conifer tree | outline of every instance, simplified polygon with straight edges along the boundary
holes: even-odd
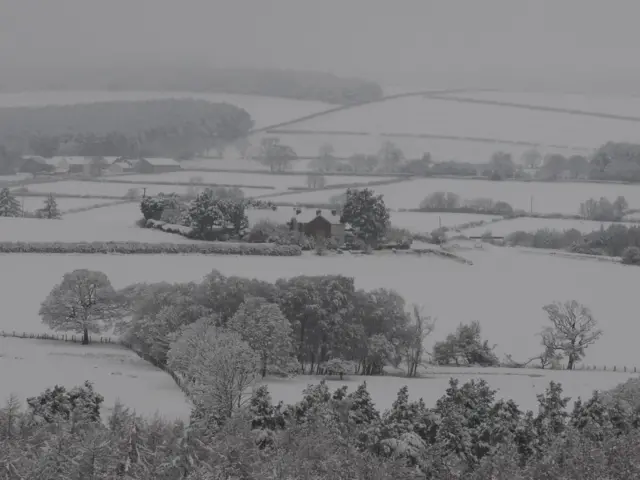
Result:
[[[0,192],[0,217],[18,217],[22,216],[22,210],[20,205],[16,198],[12,195],[11,191],[7,188],[3,188]]]
[[[53,194],[50,194],[45,200],[42,208],[37,210],[37,214],[38,218],[57,219],[61,217],[60,211],[58,209],[57,203]]]

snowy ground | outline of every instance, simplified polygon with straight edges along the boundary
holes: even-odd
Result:
[[[303,121],[287,127],[293,129],[319,131],[333,131],[383,133],[400,133],[450,135],[538,142],[547,145],[557,145],[580,146],[596,148],[608,141],[633,141],[637,135],[635,122],[573,115],[562,113],[535,111],[490,105],[469,104],[419,97],[406,97],[345,110]]]
[[[255,123],[256,128],[275,124],[335,107],[335,105],[326,104],[321,102],[250,95],[216,94],[180,92],[103,92],[56,91],[48,92],[5,93],[0,94],[0,107],[33,106],[76,104],[100,102],[125,101],[141,101],[154,99],[177,98],[190,98],[201,99],[216,103],[220,102],[235,105],[246,110],[251,116]]]
[[[390,408],[395,400],[399,389],[406,385],[409,389],[410,400],[423,399],[428,407],[433,407],[438,399],[444,395],[451,377],[458,379],[461,384],[473,379],[484,379],[496,391],[496,398],[513,399],[522,410],[532,410],[537,413],[537,402],[536,395],[544,393],[550,381],[562,383],[564,395],[571,397],[570,408],[578,397],[589,398],[594,390],[608,390],[636,375],[631,373],[580,371],[558,371],[534,369],[472,368],[453,368],[435,367],[429,369],[424,378],[412,379],[392,376],[376,377],[367,377],[351,376],[342,381],[332,377],[326,381],[331,391],[345,384],[351,393],[362,383],[366,381],[367,387],[377,408],[382,411]],[[314,376],[300,376],[289,380],[270,378],[265,382],[275,402],[295,403],[301,399],[302,391],[310,384],[318,384],[322,377]]]
[[[198,158],[181,162],[181,165],[184,170],[197,169],[220,170],[240,170],[250,172],[270,172],[269,167],[255,160],[240,159],[238,153],[230,150],[225,153],[225,157],[221,159],[205,158]],[[302,172],[308,172],[312,171],[310,164],[311,160],[307,159],[299,159],[294,161],[290,165],[291,171]],[[254,137],[250,137],[249,141],[256,145],[259,143]],[[309,156],[314,156],[318,153],[317,149]],[[193,176],[201,174],[193,172]]]
[[[519,231],[534,232],[537,230],[546,228],[561,231],[575,229],[583,233],[589,233],[598,230],[602,227],[606,229],[611,225],[619,222],[602,222],[583,220],[548,219],[540,218],[518,218],[511,220],[505,220],[493,223],[490,225],[471,228],[463,230],[463,234],[471,236],[482,235],[488,230],[495,236],[504,236]],[[632,226],[628,222],[621,225]]]
[[[0,386],[0,402],[4,402],[11,394],[15,394],[21,399],[37,395],[46,389],[59,385],[71,388],[88,380],[94,383],[95,390],[105,397],[102,411],[103,417],[107,416],[118,399],[128,407],[140,414],[151,416],[157,413],[170,420],[177,419],[188,420],[190,407],[182,392],[169,375],[156,368],[125,348],[115,345],[93,344],[89,346],[55,341],[9,338],[0,337],[0,376],[3,380]]]
[[[311,254],[295,257],[94,255],[31,255],[13,254],[0,256],[0,301],[6,313],[0,321],[0,329],[33,332],[47,332],[38,316],[39,304],[65,273],[80,267],[104,271],[117,288],[139,281],[197,281],[215,268],[228,275],[239,275],[273,281],[279,278],[300,275],[342,274],[355,277],[357,288],[373,289],[381,287],[395,289],[404,296],[409,305],[413,303],[424,305],[426,313],[437,318],[437,327],[428,345],[443,338],[461,322],[480,321],[486,339],[498,345],[497,354],[512,353],[517,361],[526,359],[540,352],[540,340],[537,335],[548,322],[542,307],[555,300],[576,300],[590,307],[604,332],[603,337],[587,351],[586,363],[596,365],[640,367],[640,358],[637,354],[636,339],[640,331],[635,320],[638,269],[612,263],[522,253],[515,249],[486,246],[481,250],[460,250],[458,254],[473,261],[471,266],[436,257],[386,254],[367,256],[343,255],[320,257]]]
[[[308,187],[306,175],[280,175],[264,173],[240,173],[218,172],[201,172],[185,171],[158,174],[136,175],[130,175],[124,178],[126,181],[187,183],[196,179],[198,183],[205,183],[227,185],[266,186],[275,187],[277,191],[285,191],[291,187],[304,188]],[[394,177],[341,176],[327,175],[325,179],[326,185],[341,184],[351,184],[356,183],[365,184],[375,181],[390,180]],[[122,181],[123,178],[115,177],[107,177],[106,180],[113,181]]]
[[[111,202],[106,199],[99,199],[89,198],[85,199],[77,198],[56,198],[56,202],[61,213],[63,213],[69,210],[88,207],[98,205],[107,204]],[[32,212],[43,207],[46,197],[32,197],[28,196],[22,197],[18,195],[16,199],[21,203],[23,210]]]
[[[640,116],[640,98],[636,97],[609,95],[592,95],[565,93],[538,92],[478,91],[451,96],[457,96],[482,100],[499,101],[547,107],[571,109],[594,112],[628,116]]]
[[[438,228],[443,227],[453,228],[461,225],[480,221],[487,222],[491,222],[502,217],[487,215],[444,213],[415,212],[391,212],[391,224],[395,227],[403,228],[415,233],[429,233]]]
[[[137,202],[64,215],[62,219],[54,220],[27,218],[16,218],[0,217],[0,242],[71,242],[114,241],[131,241],[151,243],[192,243],[195,242],[179,235],[167,233],[158,230],[141,228],[135,225],[135,221],[141,218]]]
[[[146,195],[156,195],[160,193],[176,193],[180,195],[185,195],[191,187],[185,186],[144,184],[126,183],[104,182],[85,182],[79,181],[64,181],[32,185],[28,186],[29,192],[51,193],[55,194],[96,195],[101,195],[119,198],[124,198],[130,189],[136,189],[140,195],[146,188]],[[271,189],[247,188],[242,190],[246,196],[252,196],[263,195],[277,192],[277,190]]]
[[[513,208],[528,211],[532,205],[534,213],[546,213],[577,214],[581,203],[590,198],[606,197],[612,201],[621,195],[625,197],[631,208],[640,208],[640,187],[633,185],[594,183],[568,183],[522,182],[513,181],[493,182],[484,180],[431,178],[433,179],[416,179],[401,183],[370,187],[378,194],[383,194],[386,205],[393,209],[408,209],[417,208],[422,200],[431,193],[438,191],[456,193],[463,199],[486,198],[509,203]],[[330,197],[340,192],[335,190],[298,193],[286,197],[286,202],[317,203],[327,202]]]
[[[531,146],[497,142],[496,140],[517,141],[523,141],[518,138],[509,138],[504,134],[489,141],[477,142],[461,138],[471,136],[460,130],[453,130],[448,134],[457,138],[417,138],[397,136],[391,137],[376,134],[370,135],[348,135],[320,133],[286,133],[274,132],[265,135],[272,137],[278,137],[282,143],[291,146],[299,156],[311,157],[317,156],[320,147],[324,144],[331,144],[334,148],[334,154],[341,158],[347,158],[355,154],[377,154],[384,142],[391,141],[401,148],[406,158],[412,159],[419,158],[426,152],[430,153],[434,161],[446,161],[453,160],[472,163],[488,163],[493,155],[497,150],[511,153],[516,160]],[[561,143],[558,147],[546,146],[542,143],[537,149],[543,154],[559,153],[568,156],[575,154],[584,154],[591,150],[583,145],[577,145],[573,147]],[[259,144],[259,135],[249,137],[252,144]],[[292,125],[291,130],[296,129],[299,125]]]

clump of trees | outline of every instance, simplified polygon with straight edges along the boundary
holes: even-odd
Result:
[[[260,143],[260,149],[258,159],[261,163],[269,167],[272,172],[282,172],[286,170],[290,167],[292,161],[296,160],[298,157],[293,148],[287,145],[280,143],[280,139],[276,137],[264,137]]]
[[[61,218],[61,214],[58,208],[57,203],[53,194],[49,194],[49,196],[45,200],[42,208],[36,210],[36,217],[40,218],[51,219],[57,219]]]
[[[229,144],[246,135],[253,126],[253,121],[246,111],[230,104],[214,104],[209,102],[190,99],[166,99],[134,102],[108,102],[77,105],[50,106],[34,108],[0,108],[0,143],[13,150],[49,158],[58,154],[88,156],[123,156],[128,158],[153,157],[188,158],[221,145]]]
[[[460,324],[454,333],[448,335],[445,340],[435,344],[433,351],[433,358],[434,362],[440,365],[449,365],[453,364],[457,366],[464,365],[498,366],[499,362],[498,358],[493,351],[496,346],[490,346],[487,340],[482,340],[481,335],[481,328],[479,322],[475,321],[467,325]]]
[[[609,201],[606,197],[602,197],[598,200],[591,198],[581,204],[580,207],[579,212],[582,217],[589,220],[604,221],[617,221],[623,218],[628,208],[628,204],[624,196],[618,196],[614,202]]]
[[[469,213],[490,214],[508,216],[513,215],[515,212],[512,206],[506,202],[502,201],[498,201],[488,198],[479,198],[464,200],[457,194],[450,192],[444,192],[438,191],[430,194],[422,200],[419,206],[419,210],[424,211],[446,212]]]

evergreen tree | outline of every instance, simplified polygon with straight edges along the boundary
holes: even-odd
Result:
[[[57,219],[61,217],[60,211],[58,209],[57,203],[54,196],[51,193],[45,200],[42,208],[36,211],[38,218]]]
[[[348,189],[346,193],[346,201],[343,208],[340,220],[341,222],[350,224],[353,228],[356,235],[368,245],[375,246],[379,240],[383,237],[390,223],[390,219],[389,212],[384,202],[382,195],[375,195],[373,190],[365,188],[360,190],[356,189]]]
[[[18,217],[22,216],[22,210],[20,205],[16,198],[12,194],[8,188],[3,188],[0,192],[0,217]]]

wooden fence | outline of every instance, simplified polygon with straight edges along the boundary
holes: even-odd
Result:
[[[82,335],[76,335],[48,333],[38,333],[16,332],[17,331],[7,332],[1,329],[0,336],[5,337],[9,337],[25,339],[49,340],[77,343],[82,343]],[[89,334],[89,343],[117,343],[117,341],[113,341],[110,337],[95,337]]]

